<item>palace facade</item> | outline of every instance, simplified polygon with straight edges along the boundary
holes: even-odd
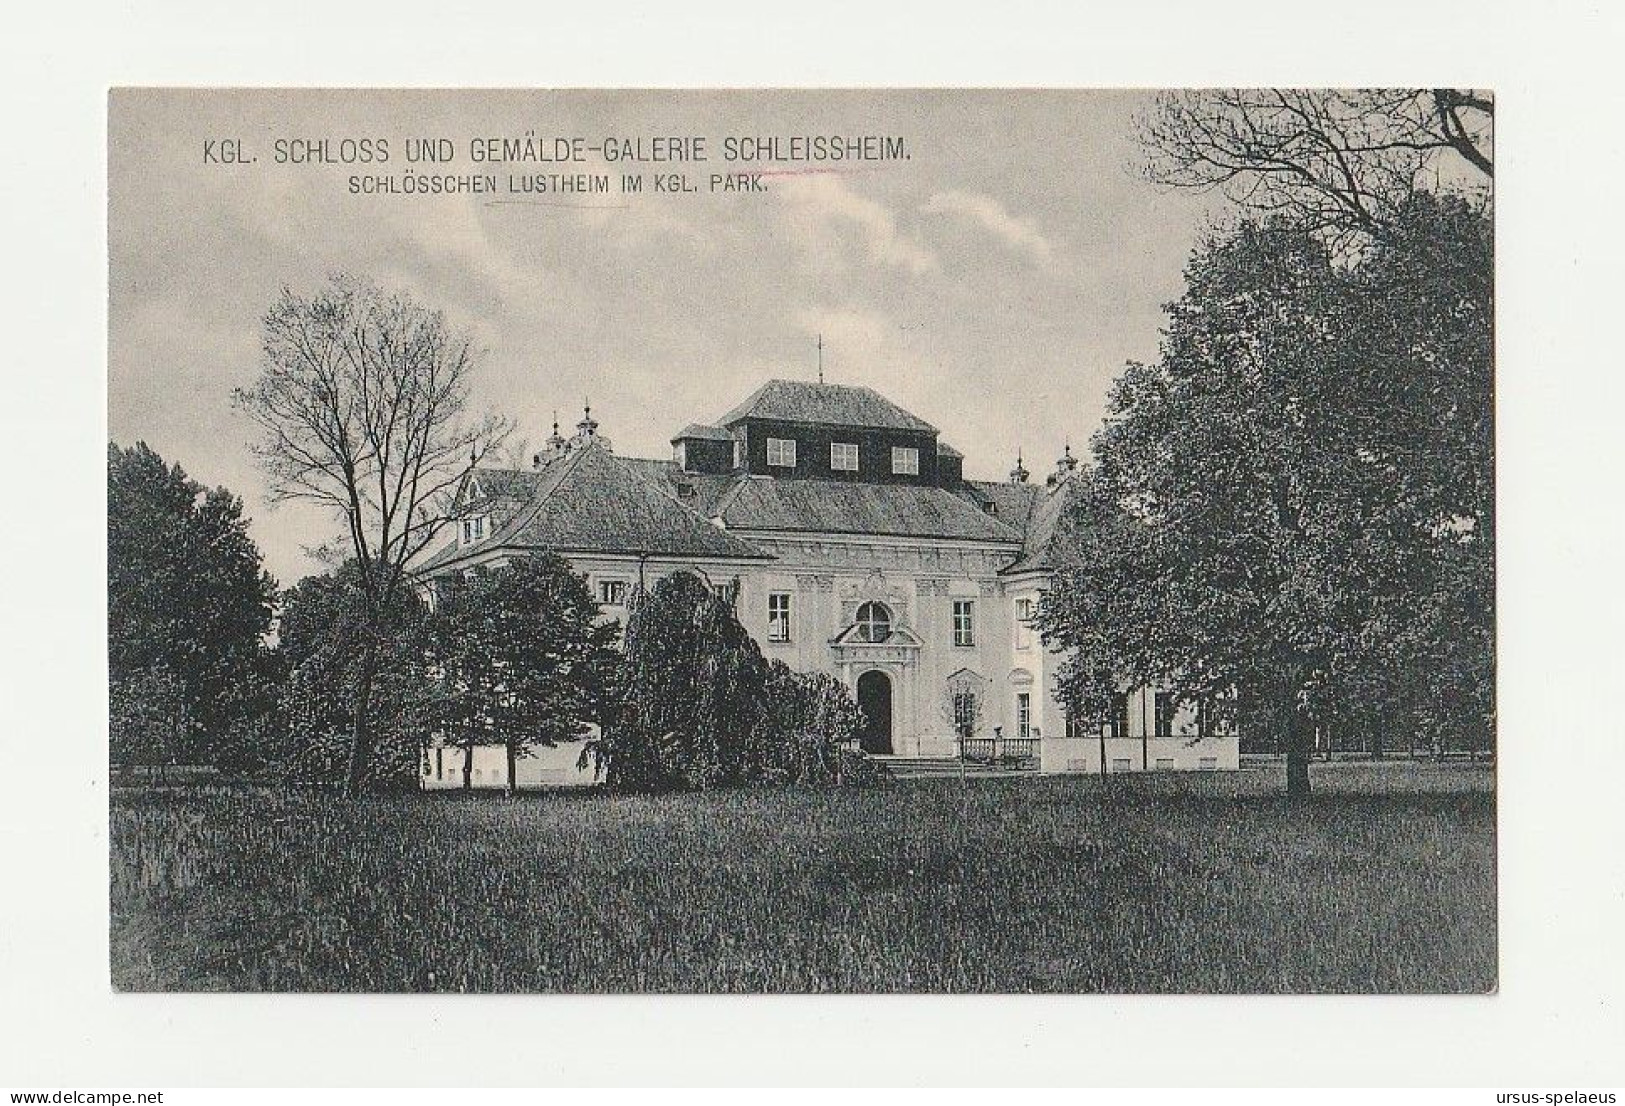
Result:
[[[676,434],[667,460],[617,456],[588,409],[570,439],[557,428],[528,470],[477,468],[460,491],[456,538],[415,569],[424,583],[538,550],[555,551],[583,573],[608,617],[620,614],[632,589],[678,571],[694,572],[729,600],[766,655],[800,670],[830,672],[851,688],[867,719],[861,745],[872,755],[912,759],[956,758],[966,695],[978,704],[979,723],[969,749],[1053,772],[1234,769],[1239,755],[1235,736],[1202,733],[1196,713],[1150,688],[1126,693],[1109,719],[1069,719],[1055,695],[1058,662],[1031,623],[1052,574],[1053,552],[1078,464],[1067,447],[1052,473],[1035,483],[1019,460],[1005,483],[964,479],[962,455],[933,426],[866,387],[773,379],[713,422],[689,424]],[[579,748],[562,746],[520,763],[520,785],[585,783],[592,778],[575,767]],[[427,787],[461,786],[461,753],[432,749],[423,771]],[[476,785],[502,786],[505,767],[499,748],[475,753]]]

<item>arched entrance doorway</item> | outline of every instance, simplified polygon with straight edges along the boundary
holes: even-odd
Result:
[[[861,748],[866,753],[887,754],[893,753],[892,734],[892,715],[893,691],[891,679],[882,671],[872,670],[861,674],[857,682],[857,702],[864,716],[860,737]]]

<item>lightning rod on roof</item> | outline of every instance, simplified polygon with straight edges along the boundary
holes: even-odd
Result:
[[[824,382],[823,360],[822,355],[823,346],[821,332],[817,336],[816,349],[817,347],[817,359],[818,381],[821,385]]]

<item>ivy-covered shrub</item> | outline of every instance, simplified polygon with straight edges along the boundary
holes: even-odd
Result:
[[[727,602],[693,574],[678,573],[631,597],[614,709],[606,716],[602,733],[583,754],[583,763],[594,763],[612,788],[628,790],[717,787],[757,783],[831,783],[866,774],[841,753],[861,724],[858,708],[847,689],[830,675],[799,673],[779,662],[768,663]]]
[[[601,736],[584,755],[595,759],[610,786],[624,789],[707,788],[744,782],[754,775],[750,744],[761,715],[768,667],[757,645],[736,618],[732,606],[692,573],[675,573],[648,590],[638,589],[630,596],[617,708],[610,713]]]
[[[763,709],[754,743],[761,778],[772,781],[821,784],[835,782],[843,777],[842,749],[855,739],[862,719],[859,708],[845,685],[826,673],[800,673],[775,660],[769,667]]]

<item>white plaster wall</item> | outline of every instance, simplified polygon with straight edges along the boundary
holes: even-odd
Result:
[[[615,579],[649,587],[676,571],[693,571],[714,584],[738,583],[737,615],[768,656],[801,671],[822,671],[843,679],[854,692],[857,678],[870,667],[886,671],[893,684],[893,750],[903,756],[945,757],[957,754],[957,741],[944,710],[949,677],[965,669],[982,677],[984,691],[981,737],[1001,728],[1005,738],[1017,738],[1016,694],[1029,694],[1033,735],[1040,738],[1043,772],[1100,771],[1098,738],[1066,739],[1066,719],[1054,687],[1062,656],[1047,649],[1035,628],[1018,648],[1015,613],[1019,599],[1041,602],[1046,578],[1040,572],[1009,579],[997,575],[1015,553],[1013,547],[872,537],[740,533],[776,558],[772,562],[749,563],[598,554],[571,557],[596,599],[600,580]],[[1107,760],[1136,771],[1172,761],[1173,770],[1234,769],[1239,765],[1239,745],[1235,738],[1140,739],[1155,732],[1153,691],[1141,688],[1130,694],[1128,739],[1108,740]],[[919,649],[844,666],[838,663],[830,641],[846,627],[845,611],[854,597],[878,588],[895,608],[894,615],[920,639]],[[581,786],[594,780],[573,767],[580,748],[545,750],[520,765],[519,786]],[[791,640],[768,642],[768,595],[776,591],[792,595]],[[476,786],[505,787],[501,749],[479,749],[475,755]],[[975,642],[970,647],[953,644],[952,611],[956,598],[975,602]],[[456,758],[457,771],[424,778],[425,788],[461,787],[461,752],[447,749],[443,756]],[[1194,711],[1184,707],[1175,722],[1175,733],[1194,732]],[[604,617],[624,619],[624,609],[609,607]]]
[[[554,747],[538,749],[516,762],[518,787],[522,789],[590,786],[598,781],[590,768],[584,771],[576,767],[582,748],[581,742],[569,742]],[[419,783],[424,790],[453,790],[463,788],[464,751],[459,748],[425,749]],[[472,787],[476,789],[504,789],[507,785],[507,769],[504,749],[499,746],[476,746],[474,750]]]
[[[1239,741],[1235,735],[1195,738],[1109,738],[1105,740],[1106,760],[1112,772],[1167,771],[1232,771],[1239,768]],[[1073,773],[1099,774],[1101,742],[1097,737],[1071,738],[1046,738],[1041,749],[1041,771],[1052,774]]]

